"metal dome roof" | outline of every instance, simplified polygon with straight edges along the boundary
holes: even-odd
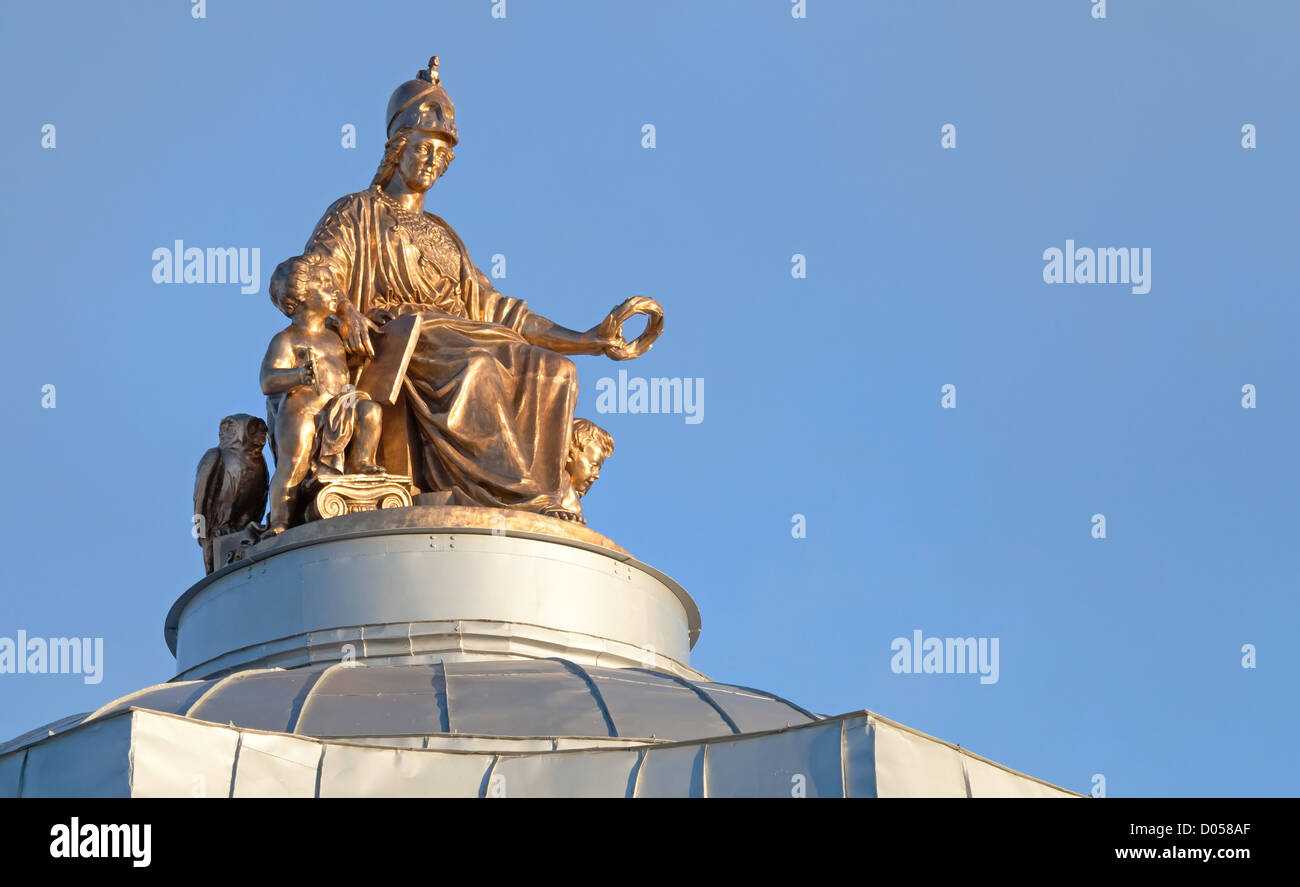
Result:
[[[608,737],[671,740],[687,740],[776,729],[813,722],[821,718],[777,696],[748,688],[710,682],[697,682],[646,669],[585,667],[564,659],[439,661],[428,664],[338,664],[290,669],[243,670],[219,679],[161,684],[119,698],[88,716],[89,721],[133,707],[172,713],[199,720],[261,730],[323,738],[354,738],[359,741],[454,734],[499,737]]]

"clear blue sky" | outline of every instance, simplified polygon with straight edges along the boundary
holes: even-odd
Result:
[[[283,325],[264,288],[274,263],[297,252],[331,200],[367,185],[380,156],[388,93],[438,52],[462,140],[428,207],[453,223],[482,267],[504,253],[508,276],[497,286],[562,324],[586,329],[629,294],[650,294],[666,306],[667,330],[651,354],[632,364],[580,357],[581,410],[614,433],[618,448],[586,503],[591,526],[679,580],[698,601],[705,625],[692,664],[717,680],[767,689],[825,714],[866,708],[1080,792],[1102,773],[1110,795],[1300,794],[1296,752],[1297,515],[1296,252],[1300,6],[1288,0],[1110,0],[1105,21],[1092,19],[1089,0],[1010,0],[1001,3],[808,0],[806,21],[792,19],[788,0],[508,3],[505,21],[491,18],[492,1],[271,3],[211,0],[200,22],[184,0],[143,4],[5,4],[0,72],[7,86],[0,141],[8,207],[1,220],[7,313],[0,635],[103,636],[105,677],[0,675],[0,739],[173,675],[161,629],[166,608],[203,573],[190,528],[192,472],[226,413],[262,411],[256,368],[269,337]],[[918,629],[927,635],[999,637],[1001,679],[892,673],[890,641]],[[596,380],[621,368],[638,375],[705,379],[705,417],[595,414]],[[261,286],[153,284],[151,252],[174,242],[261,249]],[[1152,289],[1043,283],[1043,250],[1077,245],[1152,249]],[[957,125],[957,149],[939,147],[943,124]],[[940,408],[942,385],[957,385],[957,409]],[[1242,645],[1257,645],[1258,669],[1241,668]],[[791,278],[793,253],[807,255],[807,279]],[[42,385],[56,384],[57,408],[41,409]],[[1107,515],[1107,539],[1092,538],[1092,514]],[[791,538],[792,514],[806,515],[807,539]],[[1257,126],[1258,148],[1241,148],[1244,123]],[[1242,409],[1242,385],[1256,385],[1258,408]],[[40,147],[44,123],[56,124],[56,149]],[[357,148],[339,145],[345,123],[357,125]],[[644,123],[657,127],[657,148],[640,147]]]

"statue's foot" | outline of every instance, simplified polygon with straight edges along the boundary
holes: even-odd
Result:
[[[260,535],[260,539],[267,539],[283,533],[288,527],[287,523],[282,522],[278,523],[275,523],[268,527],[266,531]]]
[[[560,506],[550,506],[540,511],[543,515],[571,522],[584,523],[580,515],[574,512]]]
[[[355,471],[364,474],[382,474],[386,473],[383,467],[373,462],[358,462],[355,466]]]

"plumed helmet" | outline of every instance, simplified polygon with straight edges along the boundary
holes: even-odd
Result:
[[[427,69],[418,72],[416,78],[401,84],[393,93],[388,104],[386,134],[389,139],[400,129],[408,126],[421,131],[436,133],[443,136],[453,145],[458,141],[454,115],[454,105],[441,85],[438,70],[438,56],[430,57]]]

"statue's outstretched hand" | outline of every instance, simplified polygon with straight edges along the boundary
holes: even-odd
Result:
[[[361,355],[368,359],[373,359],[375,352],[369,334],[369,324],[367,320],[356,307],[349,302],[345,302],[339,313],[339,332],[346,351],[350,354]]]
[[[626,343],[621,334],[621,325],[613,311],[592,331],[596,343],[600,348],[600,353],[608,354],[611,350],[625,348]]]
[[[624,360],[636,358],[649,351],[663,330],[664,322],[664,311],[656,300],[643,296],[633,296],[614,308],[598,327],[598,333],[605,343],[604,354],[614,360]],[[639,314],[647,316],[646,326],[641,335],[629,343],[624,340],[621,327],[628,319]]]

